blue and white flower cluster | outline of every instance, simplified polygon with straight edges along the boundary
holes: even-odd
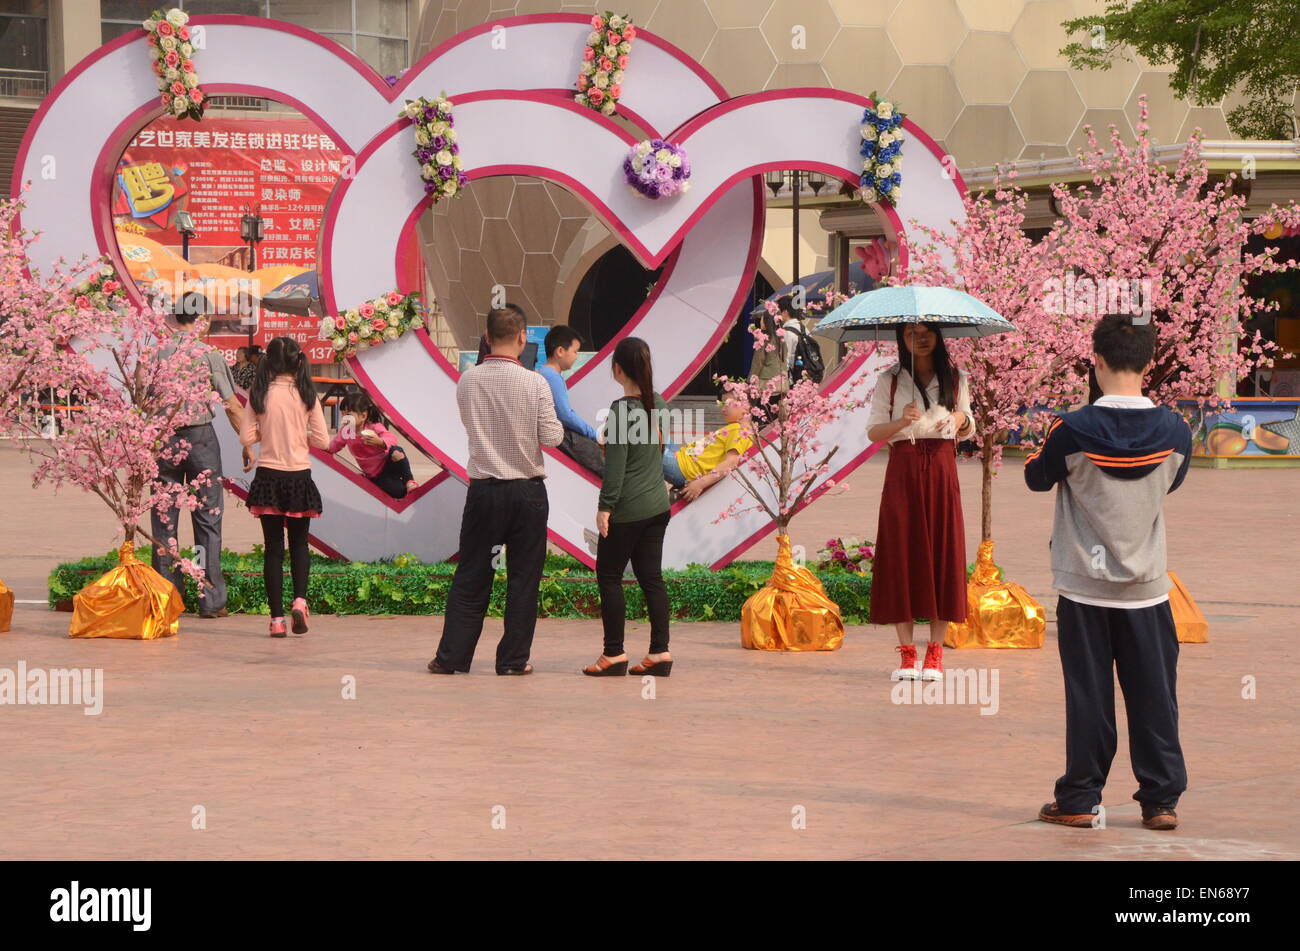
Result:
[[[901,149],[904,136],[901,129],[905,114],[897,110],[892,102],[879,100],[874,93],[871,98],[876,106],[865,110],[861,126],[863,170],[860,180],[862,201],[869,203],[885,202],[892,206],[896,205],[901,196]]]

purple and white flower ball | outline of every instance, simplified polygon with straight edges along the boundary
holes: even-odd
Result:
[[[689,160],[685,149],[660,139],[639,141],[629,152],[623,165],[627,183],[645,197],[655,199],[668,197],[689,190],[691,171]]]

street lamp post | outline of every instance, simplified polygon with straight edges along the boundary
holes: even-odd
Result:
[[[256,208],[250,211],[247,205],[245,211],[240,220],[240,231],[241,239],[247,242],[250,250],[249,267],[250,273],[256,270],[256,246],[264,237],[264,220],[260,217],[260,203]],[[254,342],[255,327],[250,321],[248,332],[248,343],[251,348]]]
[[[179,211],[176,216],[176,226],[182,238],[182,255],[185,261],[189,262],[189,248],[191,238],[197,234],[192,217],[188,211]]]

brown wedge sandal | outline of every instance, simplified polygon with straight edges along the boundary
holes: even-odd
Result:
[[[630,668],[629,673],[635,675],[646,675],[660,677],[669,677],[673,664],[672,660],[654,662],[647,657],[638,665]]]
[[[582,672],[587,675],[595,677],[618,676],[626,676],[628,669],[628,661],[611,662],[602,654],[595,664],[583,668]]]

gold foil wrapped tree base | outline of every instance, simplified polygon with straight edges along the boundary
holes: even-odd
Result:
[[[841,645],[845,633],[839,606],[828,598],[821,583],[810,570],[793,562],[789,537],[781,534],[778,538],[778,555],[774,571],[767,584],[748,599],[742,608],[741,629],[742,646],[748,649],[782,651],[837,650]]]
[[[945,646],[955,648],[1042,648],[1047,620],[1044,609],[1021,585],[998,580],[998,570],[993,561],[993,540],[985,540],[980,543],[974,570],[968,583],[967,596],[967,620],[960,624],[949,623],[944,642]]]
[[[13,592],[0,580],[0,633],[8,632],[10,628],[15,600]]]
[[[1190,594],[1177,576],[1170,570],[1169,575],[1174,587],[1169,592],[1170,604],[1176,627],[1177,639],[1180,643],[1208,643],[1208,622]]]
[[[69,633],[70,637],[101,637],[135,639],[154,639],[177,634],[184,605],[180,594],[172,583],[135,557],[134,546],[129,540],[118,551],[119,564],[83,589],[73,598],[74,608]]]

